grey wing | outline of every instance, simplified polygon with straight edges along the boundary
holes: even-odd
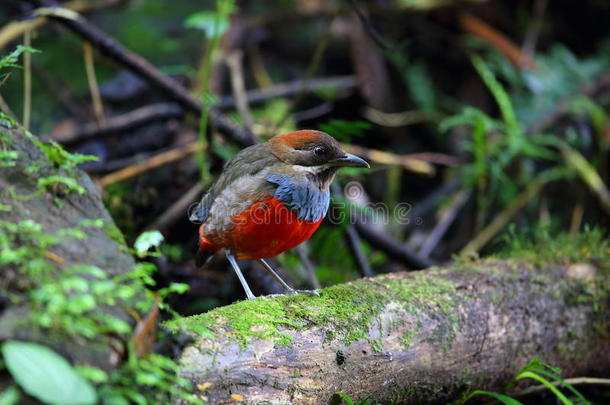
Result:
[[[189,218],[191,222],[200,224],[206,221],[210,213],[211,208],[217,195],[226,187],[238,178],[246,174],[253,175],[278,160],[274,156],[266,154],[263,148],[263,144],[258,144],[249,147],[241,151],[228,161],[221,175],[190,213]]]

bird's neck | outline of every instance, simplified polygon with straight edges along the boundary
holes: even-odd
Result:
[[[333,168],[327,168],[318,172],[312,173],[307,174],[307,180],[317,187],[322,191],[328,192],[330,185],[334,179],[336,172],[337,168],[331,167]]]

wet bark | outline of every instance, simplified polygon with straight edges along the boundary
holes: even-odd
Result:
[[[519,369],[535,357],[562,368],[564,376],[587,376],[610,369],[610,352],[608,312],[610,305],[608,263],[535,266],[516,260],[488,260],[449,268],[381,276],[323,290],[322,297],[284,297],[242,302],[189,319],[171,328],[190,330],[196,341],[183,352],[180,373],[198,385],[212,404],[233,404],[231,394],[242,395],[248,404],[329,404],[335,393],[342,392],[357,400],[369,398],[375,403],[427,404],[444,403],[471,389],[500,390]],[[212,335],[195,331],[195,326],[208,328]]]
[[[33,143],[34,137],[25,135],[22,130],[3,127],[0,122],[0,150],[17,152],[12,158],[0,162],[0,236],[3,243],[7,243],[15,249],[26,247],[26,237],[21,241],[7,231],[6,224],[22,224],[25,220],[40,227],[44,235],[57,235],[59,230],[78,229],[86,233],[86,238],[68,238],[49,247],[44,253],[45,260],[55,268],[54,273],[58,276],[73,264],[83,264],[95,266],[105,271],[109,276],[122,274],[133,269],[134,261],[126,249],[122,235],[105,209],[99,192],[88,176],[82,171],[51,162],[41,148]],[[117,364],[126,342],[104,335],[88,340],[71,338],[57,334],[52,330],[43,330],[28,322],[30,308],[26,300],[15,299],[27,293],[27,282],[19,269],[9,260],[0,266],[0,340],[16,339],[40,342],[51,346],[78,363],[86,363],[107,369]],[[73,180],[85,190],[82,194],[68,189],[59,182],[55,185],[43,186],[38,181],[52,176],[58,176]],[[98,308],[128,320],[132,319],[119,308]],[[102,226],[82,227],[84,220],[101,220]]]

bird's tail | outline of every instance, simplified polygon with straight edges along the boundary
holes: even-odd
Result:
[[[220,248],[211,242],[207,240],[203,234],[204,230],[203,224],[199,230],[199,248],[195,258],[195,263],[197,268],[202,267],[213,256],[215,252],[219,250]]]
[[[196,254],[195,261],[196,267],[199,268],[206,264],[209,259],[213,256],[215,252],[214,251],[206,250],[202,250],[200,247]]]

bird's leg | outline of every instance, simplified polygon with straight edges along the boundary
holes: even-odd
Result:
[[[245,291],[247,299],[251,300],[256,298],[252,292],[240,269],[232,252],[226,249],[226,255],[241,284]]]
[[[288,293],[300,293],[319,296],[319,293],[315,290],[297,290],[292,287],[284,281],[276,271],[263,259],[256,259],[263,267],[270,274],[286,289]]]

